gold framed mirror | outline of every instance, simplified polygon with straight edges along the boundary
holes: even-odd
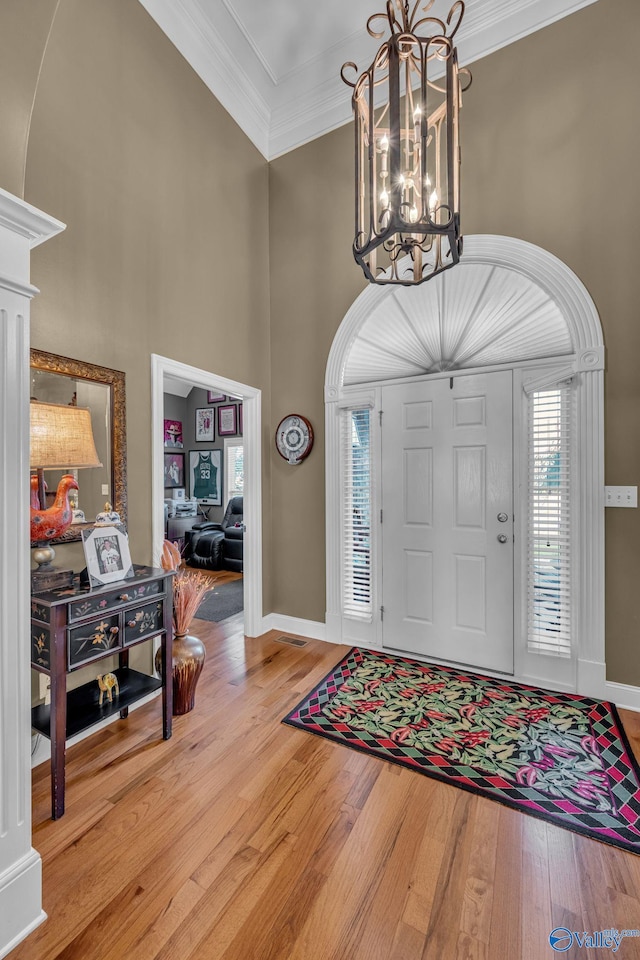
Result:
[[[53,403],[74,404],[90,408],[95,442],[103,467],[81,471],[79,477],[78,506],[85,514],[86,522],[74,522],[60,538],[51,542],[61,543],[81,540],[81,529],[92,527],[96,514],[104,508],[105,502],[109,501],[126,527],[127,517],[126,405],[124,372],[31,348],[30,355],[30,398]],[[55,492],[59,471],[48,485]]]

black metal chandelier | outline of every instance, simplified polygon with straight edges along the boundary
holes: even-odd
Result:
[[[367,33],[379,40],[385,35],[372,27],[377,20],[387,20],[391,36],[382,44],[369,68],[358,76],[358,67],[352,62],[344,63],[340,76],[353,90],[352,103],[355,121],[356,187],[354,256],[371,283],[417,285],[459,262],[462,245],[460,230],[459,179],[460,170],[459,119],[462,89],[467,89],[472,79],[467,69],[459,69],[453,40],[461,22],[465,7],[463,0],[456,0],[444,21],[428,15],[436,0],[429,0],[421,6],[421,0],[387,0],[386,12],[373,15],[367,22]],[[352,69],[358,78],[352,81],[344,74]]]

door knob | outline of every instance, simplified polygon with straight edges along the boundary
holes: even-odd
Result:
[[[497,536],[497,538],[498,542],[502,544],[508,542],[508,538],[505,534],[501,534]]]
[[[507,522],[508,520],[508,514],[502,512],[497,515],[497,517],[498,521],[502,523]]]

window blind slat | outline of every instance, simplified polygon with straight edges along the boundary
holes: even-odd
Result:
[[[371,621],[372,615],[371,576],[371,472],[370,409],[343,410],[341,425],[342,462],[344,466],[343,483],[343,611],[345,616]]]
[[[571,560],[571,444],[572,393],[570,386],[564,386],[532,393],[529,399],[529,457],[528,480],[529,530],[528,549],[528,652],[563,657],[571,656],[571,611],[572,589]]]

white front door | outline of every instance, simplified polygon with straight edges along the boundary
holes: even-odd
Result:
[[[509,371],[382,387],[382,560],[383,646],[484,669],[513,673],[513,581],[512,375]]]

